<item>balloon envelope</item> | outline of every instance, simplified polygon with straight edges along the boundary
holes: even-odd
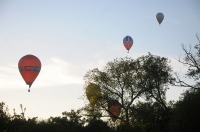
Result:
[[[125,47],[128,51],[128,53],[133,44],[133,40],[130,36],[126,36],[123,40],[123,43]]]
[[[99,86],[93,83],[90,83],[86,88],[86,95],[91,105],[94,106],[97,102],[101,95],[101,91]]]
[[[41,69],[41,63],[40,61],[36,56],[32,55],[26,55],[24,56],[19,60],[18,65],[19,71],[27,85],[29,85],[29,89],[30,88],[32,84],[38,75]]]
[[[161,24],[164,18],[164,14],[162,13],[157,13],[156,18],[159,24]]]
[[[110,100],[108,103],[108,107],[109,115],[113,118],[111,119],[115,119],[120,115],[121,111],[121,104],[116,100]]]

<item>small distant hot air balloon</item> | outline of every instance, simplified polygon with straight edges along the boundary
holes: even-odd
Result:
[[[86,88],[86,95],[91,105],[94,107],[101,95],[101,91],[99,86],[93,83],[90,83]]]
[[[121,104],[116,100],[110,100],[108,103],[108,110],[109,114],[111,117],[114,122],[120,114],[121,112]]]
[[[129,54],[129,51],[133,44],[133,40],[130,36],[126,36],[123,40],[123,43],[125,47],[128,51]]]
[[[41,69],[41,63],[40,61],[36,56],[32,55],[28,54],[30,55],[26,55],[21,58],[18,63],[18,65],[19,71],[27,85],[29,85],[28,93],[29,91],[30,93],[30,88],[34,81],[38,75]]]
[[[161,24],[164,18],[164,14],[162,13],[157,13],[156,18],[159,24]]]

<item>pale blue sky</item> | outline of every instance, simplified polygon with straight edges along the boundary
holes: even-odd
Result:
[[[8,105],[11,110],[15,107],[19,112],[19,104],[23,104],[27,109],[27,116],[38,116],[42,118],[46,118],[50,116],[60,116],[63,111],[80,108],[87,102],[79,99],[84,93],[83,88],[84,84],[83,77],[88,70],[96,67],[100,68],[108,62],[113,60],[114,58],[127,56],[136,58],[149,52],[153,54],[167,57],[172,60],[172,65],[176,71],[185,71],[182,66],[175,61],[182,53],[181,44],[197,44],[195,34],[200,32],[200,1],[198,0],[118,0],[70,0],[0,0],[0,44],[1,48],[0,53],[0,101],[4,101]],[[26,54],[32,54],[37,56],[42,62],[42,68],[38,77],[32,86],[30,94],[26,91],[28,87],[22,79],[17,67],[19,59]],[[122,40],[126,35],[130,35],[134,41],[133,46],[128,54],[123,45]],[[168,93],[168,100],[172,99],[177,100],[183,90],[181,89],[171,89]],[[160,27],[155,17],[158,12],[162,12],[166,17]]]

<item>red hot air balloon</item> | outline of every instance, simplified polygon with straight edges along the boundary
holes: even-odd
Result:
[[[26,55],[21,58],[18,63],[18,65],[19,71],[27,85],[29,85],[29,87],[28,91],[30,92],[30,88],[32,84],[38,75],[41,69],[41,63],[40,61],[36,56],[32,55],[28,54],[30,55]]]
[[[113,120],[114,122],[120,114],[121,112],[121,104],[116,100],[110,100],[108,103],[108,110],[109,114]]]
[[[129,51],[133,44],[133,40],[130,36],[126,36],[123,40],[123,43],[125,47],[128,51],[129,54]]]

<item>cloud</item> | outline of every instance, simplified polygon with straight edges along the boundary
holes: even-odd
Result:
[[[38,82],[37,82],[39,87],[43,87],[59,85],[76,84],[82,84],[83,82],[82,76],[76,72],[72,72],[75,71],[76,71],[78,66],[75,65],[71,63],[61,59],[57,58],[51,58],[50,60],[44,61],[44,64],[42,64],[41,74],[42,75],[38,76]]]
[[[0,89],[15,88],[20,86],[20,82],[19,84],[21,77],[19,76],[21,76],[16,65],[12,64],[7,64],[9,65],[5,65],[1,66],[0,64],[0,80],[1,84],[0,85]]]
[[[81,66],[78,66],[64,60],[57,58],[51,58],[43,61],[42,64],[41,72],[40,73],[33,84],[35,88],[36,87],[43,87],[54,86],[72,84],[83,84],[83,76],[77,72],[73,72],[81,68],[77,68]],[[0,80],[1,84],[0,85],[0,89],[15,88],[24,87],[28,88],[21,76],[18,70],[18,68],[16,64],[8,64],[6,65],[0,65]]]
[[[172,67],[174,72],[181,73],[179,72],[186,73],[188,68],[186,68],[188,67],[184,65],[177,60],[178,59],[173,58],[169,58],[170,62],[171,60],[170,64]]]

